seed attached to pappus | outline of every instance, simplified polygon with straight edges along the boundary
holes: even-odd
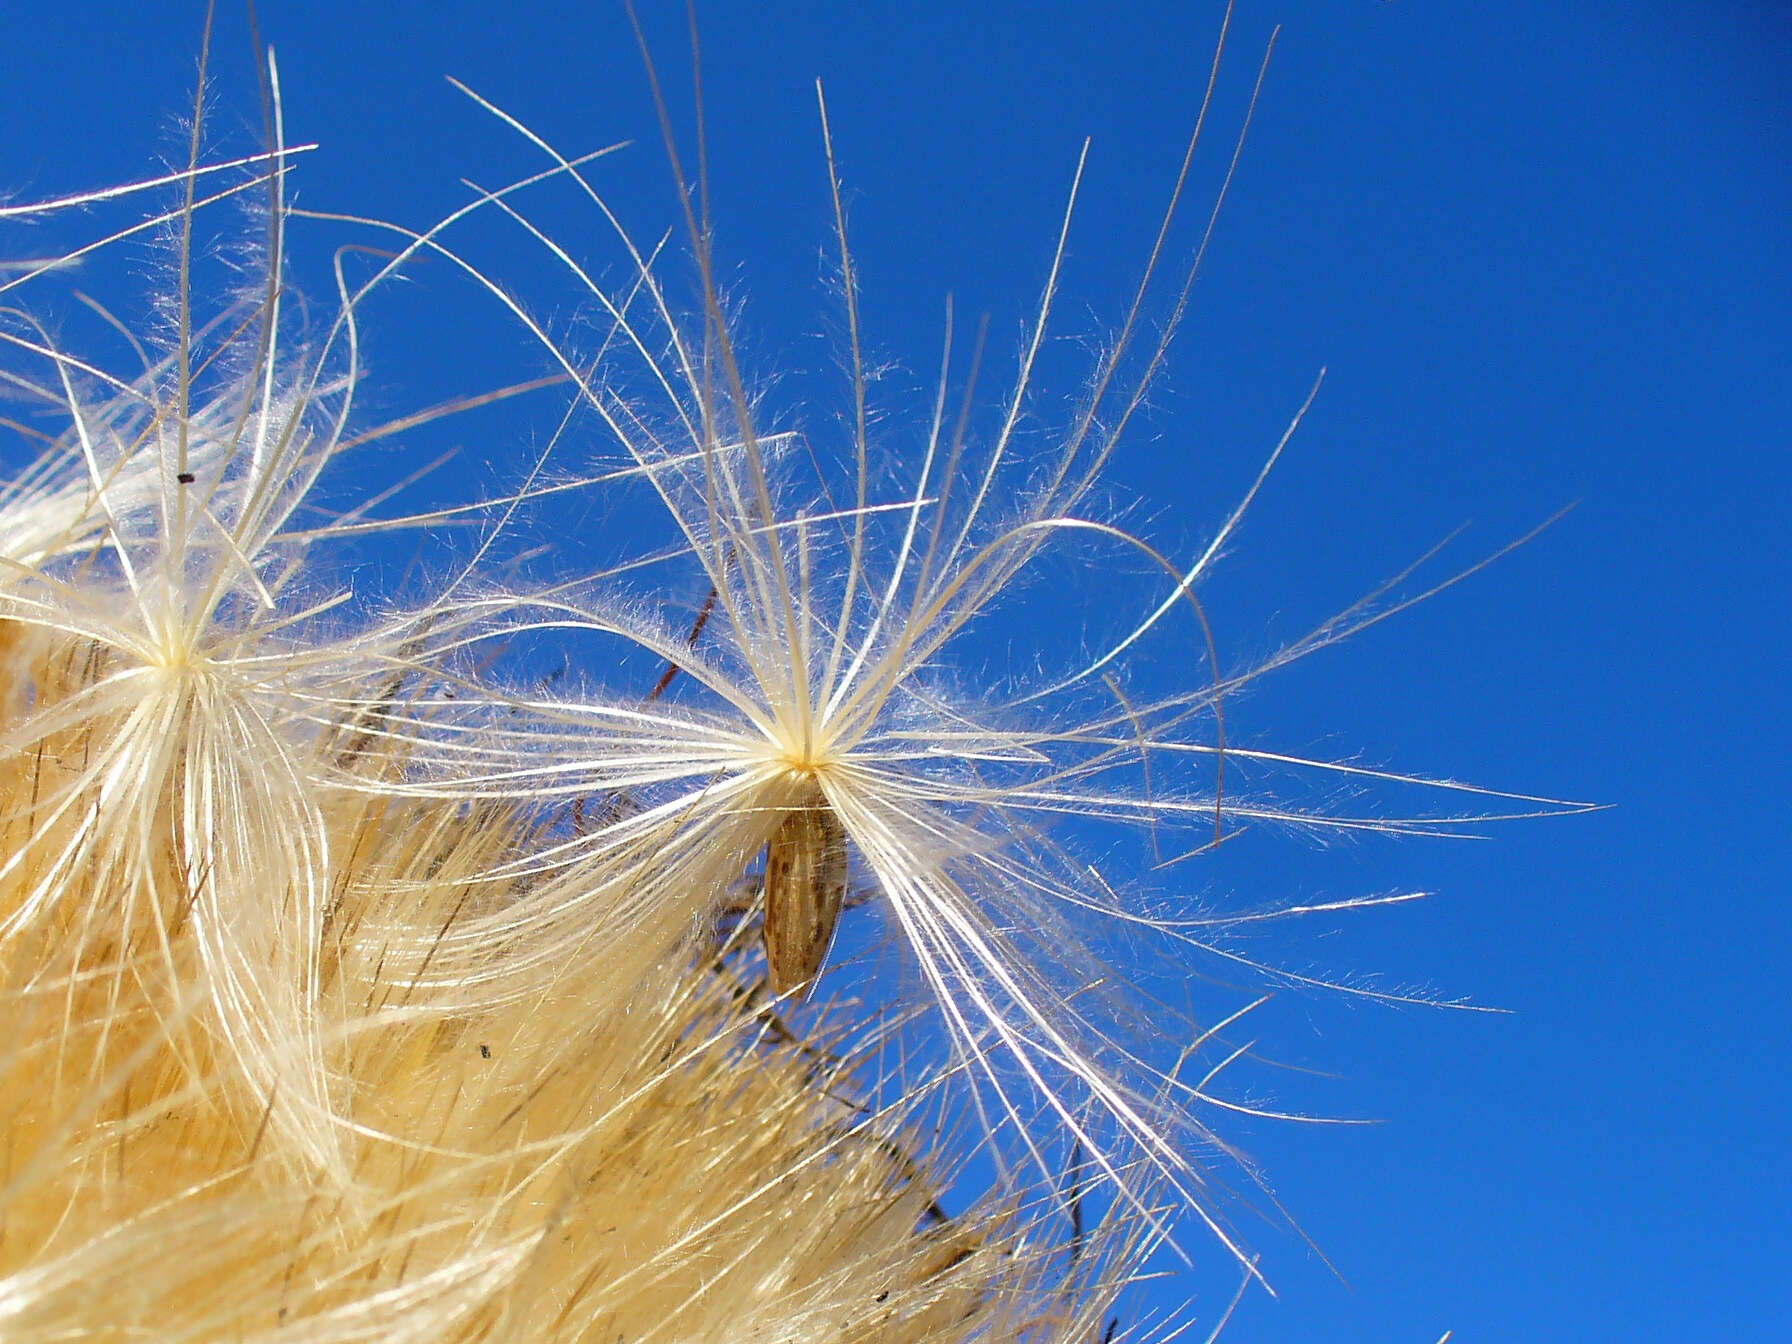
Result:
[[[763,938],[771,986],[779,996],[799,989],[805,995],[827,955],[842,906],[847,882],[846,834],[839,820],[815,786],[804,801],[784,817],[767,845],[765,869],[765,906]]]

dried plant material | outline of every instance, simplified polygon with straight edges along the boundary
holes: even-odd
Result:
[[[1046,1210],[994,1205],[948,1214],[943,1195],[975,1148],[941,1123],[942,1078],[910,1074],[882,1101],[890,1021],[826,1013],[799,1034],[776,1016],[747,922],[720,940],[693,905],[631,900],[639,867],[543,862],[567,844],[567,813],[553,796],[480,797],[477,767],[516,739],[520,701],[490,681],[485,649],[540,606],[466,566],[413,609],[371,611],[330,567],[330,548],[372,530],[484,518],[481,560],[530,492],[380,521],[367,498],[331,509],[321,488],[338,458],[386,430],[351,432],[359,288],[314,341],[299,331],[284,280],[290,147],[216,166],[202,162],[197,113],[186,170],[132,188],[7,209],[14,218],[170,189],[166,349],[146,338],[140,373],[112,374],[15,308],[0,329],[37,448],[0,495],[0,1119],[0,1333],[9,1338],[208,1340],[1083,1340],[1096,1335],[1147,1234],[1127,1219],[1070,1248]],[[211,314],[193,273],[209,206],[248,190],[266,199],[260,285],[226,293]],[[791,813],[812,832],[786,846],[804,872],[779,889],[837,914],[845,866],[837,831],[808,797]],[[62,268],[42,264],[3,281],[22,289]],[[579,910],[579,920],[540,921],[539,910]]]
[[[1412,569],[1272,656],[1234,669],[1222,662],[1197,593],[1316,394],[1299,407],[1249,490],[1192,557],[1180,559],[1102,516],[1103,477],[1161,371],[1213,225],[1211,214],[1178,274],[1171,238],[1207,116],[1204,103],[1133,298],[1067,407],[1065,422],[1042,429],[1040,370],[1054,321],[1084,161],[1078,158],[1039,305],[1021,339],[1012,386],[990,407],[977,401],[983,342],[966,361],[949,308],[939,376],[918,425],[909,405],[880,406],[859,320],[858,287],[824,103],[821,165],[833,200],[852,407],[826,441],[788,425],[737,346],[719,286],[707,187],[692,180],[663,102],[658,110],[699,287],[694,315],[680,311],[659,250],[629,236],[593,168],[550,145],[513,112],[467,94],[542,155],[544,179],[573,185],[594,211],[584,233],[537,224],[514,185],[479,196],[562,266],[578,301],[601,315],[602,357],[584,359],[579,335],[553,332],[443,229],[389,231],[474,276],[578,390],[586,437],[653,507],[630,509],[640,551],[606,571],[555,588],[520,625],[570,641],[585,668],[649,662],[681,669],[644,703],[623,689],[518,696],[528,722],[449,785],[483,799],[629,798],[554,852],[530,857],[519,872],[583,871],[579,894],[505,915],[545,937],[599,915],[617,937],[634,921],[730,908],[761,851],[807,856],[833,844],[791,811],[819,807],[843,835],[848,868],[903,954],[900,968],[863,993],[875,1012],[910,1001],[917,985],[933,1011],[904,1037],[905,1058],[930,1059],[959,1082],[964,1104],[1000,1149],[998,1186],[1017,1198],[1035,1198],[1080,1154],[1124,1207],[1168,1233],[1154,1206],[1162,1188],[1245,1265],[1253,1260],[1235,1229],[1234,1187],[1255,1185],[1215,1124],[1231,1112],[1271,1113],[1230,1087],[1228,1070],[1250,1052],[1237,1024],[1278,986],[1328,984],[1246,951],[1240,932],[1311,907],[1222,909],[1187,888],[1184,863],[1243,825],[1437,835],[1505,816],[1571,812],[1577,805],[1416,778],[1228,742],[1226,703],[1254,681],[1456,581],[1408,590]],[[785,946],[783,916],[812,913],[821,939],[834,880],[815,888],[779,860],[770,956],[775,984],[794,988],[820,953]],[[1308,805],[1277,793],[1274,775],[1414,791],[1426,810],[1394,814],[1371,798],[1351,812],[1326,788]],[[1185,1011],[1153,1000],[1150,983],[1248,985]],[[665,610],[667,592],[706,593],[696,643]],[[1376,1000],[1423,999],[1340,980],[1332,988]],[[1050,589],[1046,576],[1063,566],[1104,582]],[[1090,648],[1054,636],[1085,627],[1107,630]],[[1399,893],[1331,904],[1330,910],[1410,899]],[[596,278],[618,264],[624,280],[608,287]]]
[[[281,1159],[281,1139],[232,1082],[235,1061],[169,1001],[201,954],[191,922],[147,912],[125,928],[98,869],[70,879],[69,903],[89,911],[82,939],[47,934],[8,955],[8,1019],[17,1033],[5,1059],[7,1155],[0,1328],[16,1339],[133,1332],[164,1339],[966,1339],[988,1332],[1066,1339],[1095,1330],[1103,1298],[1065,1299],[1062,1260],[1012,1216],[942,1217],[936,1193],[950,1174],[919,1155],[919,1111],[864,1114],[856,1104],[874,1035],[834,1053],[770,1034],[726,947],[710,969],[675,961],[610,964],[628,975],[563,974],[543,980],[534,999],[483,1009],[382,956],[382,930],[450,927],[466,908],[468,878],[538,840],[501,811],[341,794],[323,812],[329,851],[345,856],[321,952],[321,1009],[350,1179]],[[8,803],[59,784],[57,761],[80,756],[72,739],[31,757],[11,756],[0,779]],[[133,950],[158,939],[175,968]],[[70,651],[57,649],[28,670],[67,666]],[[0,890],[9,914],[23,892],[15,880]]]
[[[846,322],[851,408],[836,439],[816,442],[747,365],[719,289],[706,182],[693,191],[661,103],[697,300],[681,310],[662,253],[626,233],[592,166],[474,94],[543,164],[428,227],[296,210],[273,62],[267,152],[209,163],[196,104],[185,168],[129,187],[0,209],[0,222],[170,194],[174,203],[75,249],[0,274],[0,342],[30,459],[0,491],[0,1099],[0,1332],[20,1338],[1037,1341],[1112,1338],[1114,1295],[1192,1217],[1251,1273],[1220,1116],[1269,1113],[1227,1088],[1242,1019],[1279,984],[1321,985],[1244,949],[1239,931],[1315,906],[1228,908],[1189,889],[1184,862],[1244,825],[1428,833],[1570,805],[1237,745],[1226,717],[1241,687],[1454,581],[1409,590],[1410,571],[1269,658],[1225,665],[1197,593],[1307,406],[1206,545],[1181,558],[1103,516],[1104,474],[1160,374],[1210,232],[1173,239],[1205,104],[1129,305],[1049,430],[1044,380],[1083,161],[1006,392],[987,405],[949,309],[939,377],[918,419],[878,402],[825,105],[819,127]],[[464,274],[523,327],[545,376],[366,428],[355,422],[361,309],[419,257]],[[548,451],[578,470],[536,468],[510,492],[385,513],[409,483],[340,470],[347,454],[476,404],[553,388],[568,399]],[[129,373],[108,370],[31,307],[46,278],[148,226],[165,234],[166,292]],[[532,586],[520,578],[534,506],[571,490],[632,502],[628,553],[611,565]],[[600,334],[551,330],[455,230],[476,213],[543,247]],[[287,234],[301,221],[390,244],[322,325],[302,323],[288,287]],[[478,540],[413,600],[356,591],[336,556],[376,533],[429,534],[466,523]],[[208,293],[195,271],[215,205],[260,201],[256,281]],[[1409,815],[1283,800],[1276,774],[1465,797]],[[524,209],[556,184],[596,208],[589,236],[561,242]],[[511,656],[534,641],[562,649],[588,680],[568,689]],[[1251,982],[1241,999],[1194,1002],[1196,982]],[[1152,1000],[1164,972],[1192,986],[1186,1011]],[[620,284],[582,254],[593,234],[613,248]],[[1052,584],[1063,565],[1104,584]]]
[[[847,889],[846,833],[817,789],[812,789],[782,820],[767,847],[765,860],[764,949],[772,989],[780,995],[807,988],[820,970],[831,943]]]

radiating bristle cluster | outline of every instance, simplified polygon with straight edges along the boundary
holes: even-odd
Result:
[[[397,1339],[962,1339],[988,1328],[1050,1334],[1098,1309],[1063,1298],[1014,1218],[945,1218],[936,1202],[945,1171],[921,1148],[915,1113],[867,1114],[862,1104],[866,1041],[833,1049],[783,1033],[727,944],[696,965],[669,947],[563,948],[528,1000],[478,1004],[392,948],[453,921],[469,906],[525,899],[517,884],[473,885],[498,863],[540,841],[508,810],[382,796],[376,785],[389,760],[364,752],[329,792],[315,795],[318,848],[334,857],[309,1006],[330,1091],[336,1162],[318,1162],[270,1123],[279,1099],[212,1024],[201,912],[180,869],[178,816],[151,816],[135,871],[96,861],[62,875],[57,908],[21,922],[24,898],[106,787],[86,769],[118,725],[89,719],[8,757],[0,776],[10,858],[0,909],[14,923],[7,946],[6,1132],[0,1327],[9,1339],[83,1337]],[[90,642],[46,640],[22,651],[20,626],[6,625],[9,713],[28,689],[35,713],[55,712],[107,675]],[[258,902],[274,891],[239,872],[218,902]],[[79,796],[62,824],[44,816],[42,799]],[[340,742],[322,734],[311,749],[337,754]]]
[[[1189,1216],[1255,1272],[1234,1227],[1214,1117],[1253,1108],[1226,1088],[1239,1019],[1277,985],[1318,983],[1246,954],[1235,933],[1290,908],[1211,909],[1178,887],[1185,860],[1243,823],[1429,832],[1505,810],[1393,818],[1278,802],[1270,775],[1299,770],[1364,785],[1423,782],[1229,743],[1225,703],[1240,686],[1417,598],[1391,585],[1266,661],[1225,669],[1196,593],[1250,497],[1195,556],[1177,560],[1100,516],[1101,475],[1161,367],[1194,270],[1165,283],[1179,177],[1136,295],[1062,427],[1029,433],[1071,212],[1007,391],[986,410],[949,326],[938,391],[881,464],[845,224],[838,229],[854,406],[839,444],[806,442],[759,396],[722,313],[703,192],[690,193],[668,131],[700,300],[688,314],[578,161],[473,95],[540,156],[540,170],[428,228],[294,211],[274,77],[271,150],[230,163],[191,162],[158,183],[0,211],[0,219],[165,195],[170,331],[125,375],[71,347],[32,306],[55,262],[0,272],[7,430],[32,443],[0,488],[0,1114],[0,1333],[10,1338],[788,1340],[1096,1339],[1117,1288]],[[546,363],[544,378],[366,430],[355,423],[360,305],[418,255],[472,278]],[[342,504],[327,490],[343,457],[476,402],[543,388],[564,394],[556,457],[502,497],[389,513],[390,480]],[[571,491],[632,491],[622,563],[527,584],[507,565],[541,500]],[[552,256],[602,332],[596,355],[545,324],[455,233],[477,211]],[[287,233],[297,219],[359,230],[385,250],[329,322],[300,329],[287,288]],[[353,591],[339,549],[453,521],[478,539],[418,602]],[[1147,574],[1129,597],[1089,592],[1112,628],[1104,643],[1060,648],[1029,602],[1062,556],[1076,573]],[[261,279],[207,299],[193,269],[210,204],[264,199]],[[1259,981],[1242,999],[1174,1011],[1143,1003],[1134,970],[1155,955],[1182,977]],[[595,209],[586,235],[564,242],[530,219],[528,192],[558,183]],[[550,645],[586,670],[572,690],[512,667],[511,650]],[[600,285],[592,239],[622,258],[623,283]],[[1151,656],[1176,679],[1135,691],[1131,671]],[[970,1163],[995,1172],[979,1192],[956,1182]],[[1520,815],[1571,807],[1524,797]],[[822,110],[828,181],[841,198]]]
[[[323,502],[331,464],[378,431],[351,438],[358,292],[322,330],[300,331],[285,286],[287,147],[220,167],[200,162],[196,127],[193,164],[162,182],[6,211],[12,217],[173,194],[152,222],[169,241],[168,348],[119,375],[75,348],[30,306],[57,265],[29,263],[3,277],[7,431],[17,435],[0,501],[0,856],[0,1334],[9,1339],[613,1340],[1091,1338],[1139,1242],[1120,1222],[1067,1243],[1046,1213],[1012,1200],[948,1214],[946,1193],[969,1151],[937,1074],[888,1087],[895,1012],[786,1020],[767,984],[746,887],[751,845],[717,851],[734,913],[709,888],[651,876],[653,834],[632,832],[643,802],[629,785],[580,792],[494,785],[491,774],[558,724],[500,683],[488,650],[555,607],[551,594],[508,591],[472,563],[412,610],[352,590],[331,564],[332,547],[371,531],[472,517],[492,540],[528,493],[398,521]],[[207,294],[192,275],[209,204],[245,191],[265,195],[264,283]],[[837,846],[821,866],[844,882]]]

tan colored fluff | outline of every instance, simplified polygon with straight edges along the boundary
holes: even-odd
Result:
[[[1092,1328],[1101,1303],[1060,1296],[1041,1250],[1010,1217],[940,1218],[936,1184],[950,1175],[900,1115],[862,1115],[859,1063],[783,1035],[725,946],[698,964],[667,947],[591,947],[538,980],[536,994],[494,1008],[462,1006],[452,987],[420,989],[428,968],[384,955],[392,931],[449,927],[470,905],[518,899],[514,888],[472,889],[467,881],[536,838],[506,811],[381,797],[378,787],[326,803],[329,851],[340,856],[324,940],[320,1011],[342,1128],[347,1181],[289,1160],[204,1027],[190,913],[173,902],[126,904],[91,871],[70,875],[62,917],[11,943],[6,958],[4,1239],[0,1241],[0,1332],[8,1338],[309,1339],[954,1340],[985,1332],[1061,1337]],[[79,780],[98,725],[60,736],[0,766],[10,859],[24,856],[0,891],[0,915],[13,913],[22,881],[58,838],[23,826],[37,800]],[[8,718],[26,690],[45,714],[97,674],[91,647],[33,639],[5,625]],[[370,782],[392,762],[362,751],[352,768]]]
[[[930,1341],[1100,1339],[1116,1292],[1177,1225],[1203,1224],[1249,1272],[1215,1126],[1248,1106],[1215,1082],[1248,1050],[1228,1033],[1268,992],[1174,1013],[1139,997],[1127,956],[1146,948],[1183,977],[1319,985],[1237,951],[1236,928],[1314,908],[1211,910],[1157,875],[1242,823],[1428,832],[1499,814],[1513,798],[1470,788],[1477,814],[1347,815],[1242,792],[1227,763],[1374,783],[1422,781],[1226,743],[1226,695],[1410,601],[1392,584],[1260,663],[1223,673],[1195,591],[1245,510],[1240,502],[1202,553],[1179,559],[1097,517],[1103,469],[1146,400],[1194,278],[1161,281],[1180,176],[1136,296],[1060,433],[1027,431],[1071,228],[1068,209],[1011,386],[988,417],[949,414],[962,373],[950,350],[913,459],[879,475],[851,255],[828,142],[854,378],[852,430],[817,452],[753,397],[726,322],[705,226],[683,194],[702,312],[677,311],[651,250],[626,237],[587,170],[481,99],[543,157],[541,172],[468,205],[516,224],[606,327],[595,366],[454,246],[448,220],[424,230],[335,215],[397,247],[327,321],[301,328],[286,288],[286,146],[272,67],[274,147],[229,165],[190,161],[158,183],[0,210],[0,219],[168,190],[166,327],[135,373],[110,372],[31,308],[49,264],[0,280],[0,348],[39,451],[0,491],[0,1337],[201,1340]],[[418,253],[464,271],[523,326],[574,405],[566,417],[601,470],[378,525],[363,510],[383,481],[340,504],[325,489],[344,450],[429,418],[357,430],[358,306]],[[846,856],[826,873],[828,906],[847,887],[886,912],[897,974],[822,983],[814,1006],[772,995],[756,938],[755,872],[791,814],[818,807]],[[1064,554],[1148,576],[1105,641],[1028,680],[980,685],[964,639]],[[664,547],[548,591],[507,587],[490,547],[511,543],[537,493],[621,481],[652,502]],[[327,549],[373,526],[478,525],[474,555],[409,608],[352,589]],[[209,205],[265,192],[261,280],[210,295],[195,277]],[[625,269],[616,290],[521,212],[538,179],[578,190]],[[606,646],[634,680],[588,658],[593,687],[523,689],[498,666],[513,637]],[[987,1153],[996,1192],[948,1216],[955,1179]],[[1134,696],[1126,674],[1154,646],[1175,676],[1167,690]],[[665,607],[708,586],[703,640]],[[683,670],[670,695],[638,684],[641,665]],[[1056,827],[1068,816],[1102,839],[1088,851]]]
[[[318,552],[359,520],[296,520],[345,444],[357,381],[354,295],[322,330],[297,331],[285,287],[285,146],[220,169],[202,163],[196,128],[191,163],[162,181],[2,212],[44,216],[114,196],[168,190],[170,345],[133,374],[108,372],[20,306],[0,326],[9,385],[28,405],[8,426],[38,440],[38,455],[0,485],[0,1339],[200,1340],[916,1340],[1090,1338],[1143,1241],[1127,1222],[1068,1239],[1060,1220],[1006,1203],[948,1216],[940,1201],[973,1146],[939,1118],[940,1077],[911,1072],[886,1088],[888,1016],[853,1006],[786,1024],[766,988],[747,913],[720,932],[706,893],[645,906],[630,896],[630,865],[541,861],[630,800],[614,790],[567,804],[488,797],[455,782],[457,753],[498,751],[522,706],[458,652],[522,604],[471,569],[415,610],[341,615],[349,591]],[[195,277],[208,200],[266,191],[263,283],[210,296]],[[30,305],[49,266],[27,267],[0,285],[6,304]],[[470,511],[495,529],[506,501]]]

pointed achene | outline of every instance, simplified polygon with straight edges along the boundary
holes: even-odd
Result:
[[[772,989],[780,996],[797,990],[805,998],[829,951],[844,899],[848,867],[845,829],[827,803],[819,785],[811,781],[803,800],[781,820],[766,849],[764,947]]]

